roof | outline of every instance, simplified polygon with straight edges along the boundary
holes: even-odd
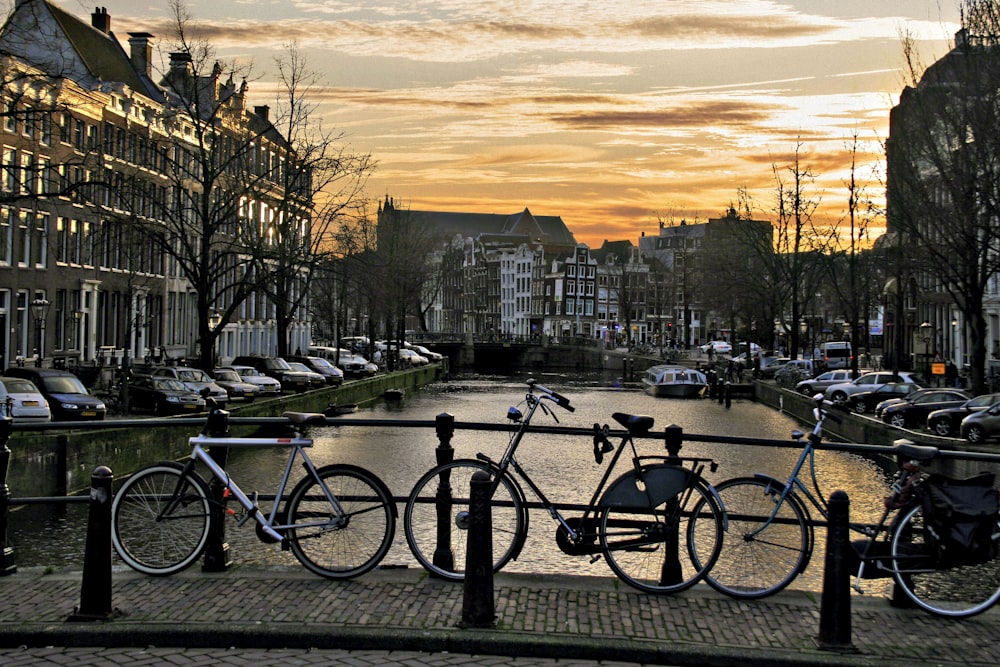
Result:
[[[400,210],[408,216],[410,222],[432,229],[444,239],[449,239],[457,235],[474,238],[481,236],[524,236],[527,240],[548,246],[562,246],[575,247],[576,241],[572,233],[559,216],[534,216],[527,207],[523,211],[511,215],[452,212]],[[388,215],[397,210],[391,200],[387,198],[381,208],[380,214]]]
[[[14,55],[50,74],[64,74],[69,70],[75,70],[81,77],[87,75],[95,85],[101,82],[120,83],[151,98],[162,100],[162,91],[135,69],[130,58],[112,32],[104,32],[46,0],[20,0],[3,28],[3,39]]]

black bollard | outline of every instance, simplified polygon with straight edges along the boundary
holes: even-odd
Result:
[[[724,400],[724,393],[725,395],[724,384],[725,384],[723,378],[719,377],[717,380],[717,389],[716,391],[718,403],[722,404]]]
[[[437,525],[436,547],[432,559],[435,566],[447,571],[454,571],[454,553],[451,546],[451,523],[452,497],[450,479],[450,472],[442,472],[439,477],[439,483],[436,495]],[[441,413],[435,417],[436,432],[439,440],[439,444],[435,452],[438,466],[451,462],[454,456],[454,451],[451,442],[454,432],[454,416],[448,413]]]
[[[227,516],[226,507],[227,487],[223,482],[213,475],[209,483],[209,489],[214,501],[210,506],[209,515],[209,531],[204,553],[202,572],[224,572],[229,570],[233,563],[230,545],[225,540],[225,523]],[[210,447],[209,453],[214,461],[225,471],[228,461],[229,447]]]
[[[850,581],[852,565],[849,520],[849,499],[846,493],[838,490],[831,495],[828,506],[829,512],[819,634],[819,645],[823,650],[854,651],[851,641],[851,618]]]
[[[8,417],[0,417],[0,560],[0,576],[15,574],[17,570],[14,557],[14,548],[7,545],[7,538],[9,521],[10,493],[7,479],[11,450],[6,446],[12,432],[13,419]]]
[[[494,599],[493,580],[491,491],[492,481],[488,473],[481,470],[473,474],[470,485],[469,528],[468,527],[461,627],[470,628],[494,628],[496,619]]]
[[[731,384],[727,382],[725,386],[725,407],[730,409],[732,401],[732,388]]]
[[[112,491],[113,475],[111,469],[105,466],[100,466],[93,470],[81,590],[81,599],[79,608],[68,617],[67,621],[84,621],[107,620],[114,615],[112,607],[112,547],[111,543],[112,525]]]

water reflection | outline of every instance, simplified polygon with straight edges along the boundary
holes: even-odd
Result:
[[[611,414],[616,411],[653,416],[656,430],[674,423],[690,433],[789,440],[792,429],[800,426],[787,416],[753,402],[736,400],[730,409],[711,400],[677,400],[652,398],[635,387],[616,387],[614,377],[594,375],[555,376],[541,374],[535,377],[542,383],[570,398],[576,412],[556,411],[560,425],[589,429],[594,423],[612,423]],[[368,426],[352,426],[347,415],[342,426],[314,429],[311,456],[318,465],[336,462],[350,463],[371,469],[385,481],[395,496],[405,497],[419,477],[435,463],[435,448],[439,445],[434,429],[386,429]],[[437,414],[448,412],[459,422],[504,423],[508,406],[522,404],[525,391],[524,381],[498,377],[461,379],[409,392],[401,402],[364,405],[354,417],[433,421]],[[519,450],[519,460],[553,502],[587,503],[604,469],[594,462],[591,439],[529,434]],[[82,564],[86,512],[72,510],[57,521],[40,518],[36,511],[12,515],[11,543],[15,545],[18,564]],[[852,519],[876,520],[886,483],[876,464],[854,455],[820,451],[817,464],[825,497],[838,488],[847,492],[852,500]],[[737,444],[686,443],[682,454],[709,456],[720,462],[717,472],[705,474],[712,483],[760,471],[785,479],[799,453],[798,449],[744,447]],[[605,564],[566,556],[554,545],[555,525],[544,512],[532,512],[528,541],[519,560],[507,565],[510,571],[613,576]],[[275,485],[288,452],[281,450],[235,449],[230,455],[230,470],[244,489],[269,493]],[[257,542],[253,530],[235,528],[231,523],[226,532],[236,562],[297,564],[293,557]],[[458,429],[452,442],[456,458],[473,458],[478,451],[499,458],[509,435]],[[408,550],[401,524],[386,563],[418,567]],[[822,555],[818,552],[809,571],[796,585],[818,589]],[[639,443],[643,453],[662,452],[662,445],[652,440]],[[817,532],[817,546],[822,547],[826,536]],[[546,417],[538,413],[535,424],[547,424]]]

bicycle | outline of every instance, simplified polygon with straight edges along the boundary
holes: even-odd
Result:
[[[594,563],[603,556],[618,578],[643,592],[664,593],[681,591],[700,581],[719,557],[724,529],[723,511],[711,486],[700,476],[705,464],[717,465],[709,459],[638,455],[634,439],[647,433],[653,427],[653,418],[615,413],[612,418],[626,430],[616,451],[606,426],[594,425],[594,460],[600,465],[605,454],[615,451],[588,504],[582,507],[583,516],[565,518],[515,458],[537,410],[559,420],[546,402],[573,412],[569,399],[529,379],[525,413],[516,407],[509,408],[507,418],[515,428],[505,452],[497,462],[481,452],[476,459],[461,459],[441,464],[427,472],[414,487],[407,500],[404,513],[405,536],[415,557],[432,575],[449,580],[464,580],[465,539],[449,544],[452,524],[461,532],[469,528],[469,497],[450,498],[451,489],[469,489],[473,474],[484,470],[492,479],[491,494],[493,566],[494,573],[520,554],[528,531],[527,497],[517,478],[521,478],[557,524],[556,543],[568,555],[589,555]],[[609,483],[610,476],[628,444],[630,448],[632,468]],[[683,527],[688,559],[679,557],[679,530]],[[689,509],[696,504],[701,508],[700,516],[692,516]]]
[[[191,565],[206,548],[213,509],[221,504],[210,492],[209,486],[194,467],[200,462],[223,487],[221,505],[227,515],[235,517],[238,528],[253,519],[259,540],[291,550],[302,565],[317,575],[333,579],[347,579],[370,571],[384,558],[393,540],[397,512],[393,497],[384,483],[375,474],[354,465],[334,464],[316,468],[304,449],[313,444],[304,434],[309,426],[326,424],[324,414],[287,412],[288,431],[274,437],[229,437],[228,412],[213,406],[201,434],[189,439],[193,451],[184,465],[171,461],[157,463],[130,476],[117,493],[112,504],[112,541],[121,559],[136,571],[155,576],[173,575]],[[248,496],[230,475],[210,456],[209,447],[286,447],[291,449],[269,513],[259,508],[257,491]],[[300,461],[306,472],[283,503],[295,461]],[[225,505],[230,497],[242,508],[238,513]]]
[[[719,560],[705,580],[718,591],[737,598],[761,598],[782,591],[807,567],[815,544],[809,504],[827,519],[829,510],[816,478],[815,449],[821,444],[824,419],[838,420],[824,410],[823,394],[815,394],[815,427],[804,442],[801,430],[793,431],[793,438],[804,446],[786,482],[762,474],[720,482],[716,488],[727,514],[729,528]],[[865,536],[851,545],[859,561],[853,588],[863,594],[862,579],[892,577],[908,599],[926,611],[943,616],[962,617],[980,613],[1000,599],[1000,561],[994,559],[978,564],[948,567],[934,560],[924,529],[923,501],[927,477],[920,466],[938,456],[938,449],[898,439],[892,449],[900,465],[891,494],[885,500],[881,518],[875,526],[853,523],[849,527]],[[800,472],[808,459],[813,492],[800,478]],[[992,539],[1000,538],[1000,530],[995,530]]]

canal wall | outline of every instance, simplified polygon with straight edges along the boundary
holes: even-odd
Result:
[[[118,478],[161,460],[179,460],[191,453],[187,438],[196,434],[205,421],[203,416],[114,421],[114,426],[94,423],[67,431],[15,430],[8,445],[11,452],[7,481],[12,496],[20,498],[69,495],[90,488],[92,471],[98,466],[107,465]],[[238,402],[227,408],[234,417],[280,417],[285,411],[322,412],[332,403],[342,406],[379,400],[387,389],[413,390],[440,379],[446,370],[442,365],[431,365],[349,382],[337,388],[326,388],[242,404]],[[239,436],[241,427],[234,425],[233,432]],[[248,432],[256,427],[243,427]]]
[[[856,415],[848,411],[834,409],[840,424],[830,420],[824,421],[824,434],[845,442],[885,446],[892,446],[897,439],[908,439],[918,444],[935,446],[943,450],[995,454],[1000,453],[1000,446],[993,444],[972,445],[960,439],[940,437],[924,431],[918,432],[897,428],[869,417]],[[756,400],[793,417],[803,425],[803,431],[808,433],[815,423],[812,411],[815,404],[811,398],[769,382],[754,381],[754,390]],[[1000,466],[992,465],[977,461],[950,459],[942,459],[927,467],[929,471],[942,473],[955,478],[969,477],[985,470],[991,470],[1000,476]]]

